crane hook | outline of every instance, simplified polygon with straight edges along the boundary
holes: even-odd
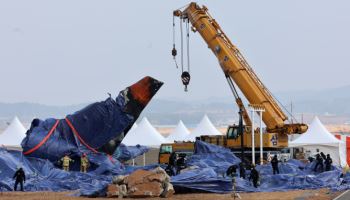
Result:
[[[190,78],[191,78],[189,72],[185,71],[181,74],[181,79],[183,84],[185,87],[184,91],[186,92],[188,91],[187,88],[188,84],[189,86]]]

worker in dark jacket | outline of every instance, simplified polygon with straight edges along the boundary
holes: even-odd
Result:
[[[254,187],[257,188],[258,186],[259,176],[259,172],[255,169],[255,165],[252,165],[251,174],[250,173],[249,181],[252,180],[253,182]]]
[[[177,162],[176,164],[178,157],[178,155],[174,152],[173,152],[170,154],[168,166],[168,170],[171,171],[171,174],[176,175],[177,169]]]
[[[316,157],[316,164],[314,170],[316,172],[317,172],[319,167],[320,168],[322,173],[324,169],[323,160],[323,158],[319,155],[321,154],[317,154]]]
[[[325,171],[330,171],[331,169],[332,164],[332,160],[329,153],[328,155],[327,153],[327,156],[325,162]]]
[[[226,175],[231,177],[235,177],[237,173],[237,166],[235,165],[231,165],[226,171]]]
[[[273,160],[272,158],[271,163],[273,170],[273,174],[277,174],[275,173],[279,174],[279,169],[278,165],[279,161],[278,160],[277,155],[274,155]]]
[[[176,161],[176,174],[180,174],[180,171],[186,168],[186,154],[181,154]]]
[[[23,189],[23,182],[25,182],[26,181],[25,174],[24,170],[21,168],[19,168],[15,173],[13,177],[13,179],[15,179],[14,191],[17,191],[17,187],[19,183],[20,184],[21,190],[21,191],[25,191]]]
[[[169,165],[174,166],[176,165],[177,155],[175,152],[173,152],[170,154],[169,161]]]
[[[239,165],[240,177],[241,178],[245,179],[246,177],[245,172],[246,174],[245,170],[245,166],[243,162],[242,161]]]

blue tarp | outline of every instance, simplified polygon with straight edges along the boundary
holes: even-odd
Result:
[[[189,159],[186,163],[190,166],[197,166],[201,168],[212,168],[216,173],[220,174],[224,174],[229,166],[233,165],[237,165],[242,161],[232,153],[229,149],[219,146],[211,144],[201,141],[197,140],[195,143],[195,149],[194,153]]]
[[[305,164],[297,160],[289,160],[288,162],[279,164],[280,174],[276,175],[272,175],[272,168],[270,164],[259,166],[256,167],[261,176],[260,182],[261,184],[258,188],[254,188],[251,182],[247,179],[236,177],[236,185],[238,191],[246,192],[265,191],[263,192],[280,191],[285,191],[295,189],[303,189],[330,188],[333,190],[342,190],[350,188],[350,176],[348,173],[344,178],[345,183],[341,184],[342,180],[340,179],[341,169],[333,166],[331,171],[320,173],[313,171],[315,163]],[[175,187],[185,188],[203,191],[221,193],[232,192],[232,178],[224,176],[224,173],[230,165],[236,165],[241,161],[227,149],[200,141],[196,141],[195,146],[195,152],[188,162],[189,166],[197,166],[200,168],[187,171],[172,177],[172,182]],[[248,169],[246,177],[249,177],[250,172]]]
[[[81,110],[69,115],[64,119],[55,119],[51,118],[44,120],[34,119],[29,130],[27,131],[26,136],[22,143],[23,152],[28,156],[37,158],[48,159],[54,163],[58,161],[67,153],[72,157],[79,157],[84,153],[88,153],[95,150],[101,152],[112,154],[119,145],[122,140],[138,117],[144,108],[159,89],[162,83],[150,77],[145,77],[138,82],[127,88],[119,93],[115,100],[110,97],[103,101],[91,104]],[[53,129],[54,125],[58,122],[57,128]],[[51,130],[54,130],[50,136],[49,134]]]
[[[81,189],[82,194],[91,195],[92,193],[98,194],[105,185],[111,182],[112,175],[131,173],[134,169],[131,167],[126,167],[117,160],[111,156],[122,140],[147,104],[160,88],[163,83],[151,77],[144,77],[144,78],[120,92],[116,99],[110,97],[103,101],[94,103],[71,115],[67,115],[65,119],[57,119],[51,118],[44,120],[34,119],[22,143],[23,153],[19,151],[8,151],[5,149],[0,149],[0,191],[10,191],[14,183],[12,177],[18,167],[23,167],[27,177],[27,181],[24,188],[28,191],[60,191]],[[143,153],[146,151],[146,147],[121,147],[121,152],[118,158],[123,161]],[[66,172],[58,168],[60,160],[66,153],[75,161],[70,165],[71,172]],[[80,156],[86,152],[90,165],[88,173],[82,173],[78,172],[80,164]]]
[[[27,180],[25,184],[25,191],[63,191],[80,189],[80,194],[88,196],[95,196],[103,193],[104,188],[112,182],[112,175],[129,174],[138,169],[154,169],[160,165],[151,165],[143,167],[139,167],[125,166],[121,164],[117,160],[111,159],[107,156],[100,154],[92,155],[91,158],[95,163],[97,167],[93,170],[87,173],[82,173],[75,171],[67,172],[58,168],[48,160],[37,158],[28,158],[22,155],[21,151],[7,150],[0,147],[0,191],[12,191],[14,183],[13,176],[18,167],[22,167],[26,174]]]
[[[159,166],[155,164],[143,167],[124,166],[116,160],[111,159],[104,154],[91,154],[90,156],[96,165],[93,170],[87,173],[74,172],[66,172],[56,167],[53,163],[46,159],[26,157],[20,152],[0,148],[0,191],[11,191],[14,184],[12,177],[17,167],[22,166],[27,176],[27,181],[25,185],[25,191],[60,191],[75,190],[79,189],[81,195],[92,196],[97,196],[104,195],[106,186],[111,183],[113,175],[128,174],[138,169],[152,169]],[[255,189],[250,181],[236,177],[237,191],[250,192],[262,191],[266,192],[275,191],[285,191],[295,189],[306,189],[329,188],[333,190],[341,190],[350,189],[350,174],[346,174],[343,178],[340,178],[341,173],[341,169],[334,167],[332,171],[317,173],[313,172],[314,163],[306,164],[296,160],[291,160],[279,165],[281,174],[276,175],[272,175],[272,169],[270,165],[256,166],[261,175],[261,185]],[[231,178],[223,176],[221,172],[226,170],[228,165],[240,163],[239,159],[226,149],[224,148],[198,141],[196,143],[196,153],[189,159],[188,164],[193,167],[198,165],[203,167],[188,170],[176,176],[171,177],[171,181],[176,190],[185,188],[200,191],[223,193],[231,192],[232,187]]]
[[[113,155],[114,158],[122,162],[124,162],[135,158],[138,156],[142,155],[150,150],[149,149],[149,148],[145,146],[138,145],[134,146],[127,146],[123,144],[120,144],[116,150]]]

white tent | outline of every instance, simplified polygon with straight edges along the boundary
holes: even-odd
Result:
[[[215,127],[209,119],[207,115],[205,115],[202,119],[200,123],[197,126],[186,139],[192,141],[194,141],[196,137],[203,135],[222,135],[222,133],[215,128]]]
[[[129,146],[133,146],[139,144],[139,145],[150,146],[158,147],[161,143],[166,143],[167,141],[150,123],[146,117],[144,117],[134,130],[130,130],[129,132],[122,141],[122,143]]]
[[[20,146],[21,143],[25,136],[26,130],[22,123],[20,121],[17,116],[16,116],[2,134],[0,134],[0,145],[9,146]]]
[[[313,120],[306,132],[296,139],[290,142],[289,143],[289,147],[303,147],[305,151],[309,154],[314,155],[314,154],[322,152],[331,156],[334,164],[345,166],[346,164],[346,158],[345,143],[339,140],[332,134],[328,131],[320,121],[317,116]]]
[[[175,129],[171,132],[167,138],[168,141],[171,142],[178,141],[182,141],[186,139],[190,133],[189,131],[183,123],[181,119]]]

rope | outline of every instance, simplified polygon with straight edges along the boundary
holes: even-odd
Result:
[[[272,97],[276,100],[285,111],[291,116],[292,120],[294,119],[297,124],[298,122],[298,121],[290,111],[289,113],[289,110],[280,102],[278,98],[275,97],[277,96],[274,96],[271,92]],[[291,122],[290,119],[289,122]]]
[[[93,152],[95,153],[99,153],[98,151],[89,145],[82,139],[80,135],[74,127],[73,125],[67,117],[66,116],[65,120],[70,128],[71,128],[73,132],[77,137],[81,143],[82,143],[89,149]],[[115,163],[115,161],[114,161],[112,156],[108,154],[107,155],[109,159],[112,163]]]
[[[174,63],[175,61],[176,68],[178,68],[178,66],[176,58],[176,54],[177,54],[175,45],[176,41],[175,34],[175,17],[173,14],[173,48],[172,52]]]
[[[53,126],[48,133],[41,142],[31,149],[23,153],[25,155],[31,154],[32,153],[41,147],[49,138],[53,133],[55,129],[56,129],[58,125],[60,120],[56,120],[55,124]]]
[[[98,151],[93,148],[86,143],[81,137],[80,135],[74,127],[73,125],[67,117],[66,116],[65,120],[70,128],[72,129],[73,133],[77,136],[78,140],[94,153],[98,153]]]

